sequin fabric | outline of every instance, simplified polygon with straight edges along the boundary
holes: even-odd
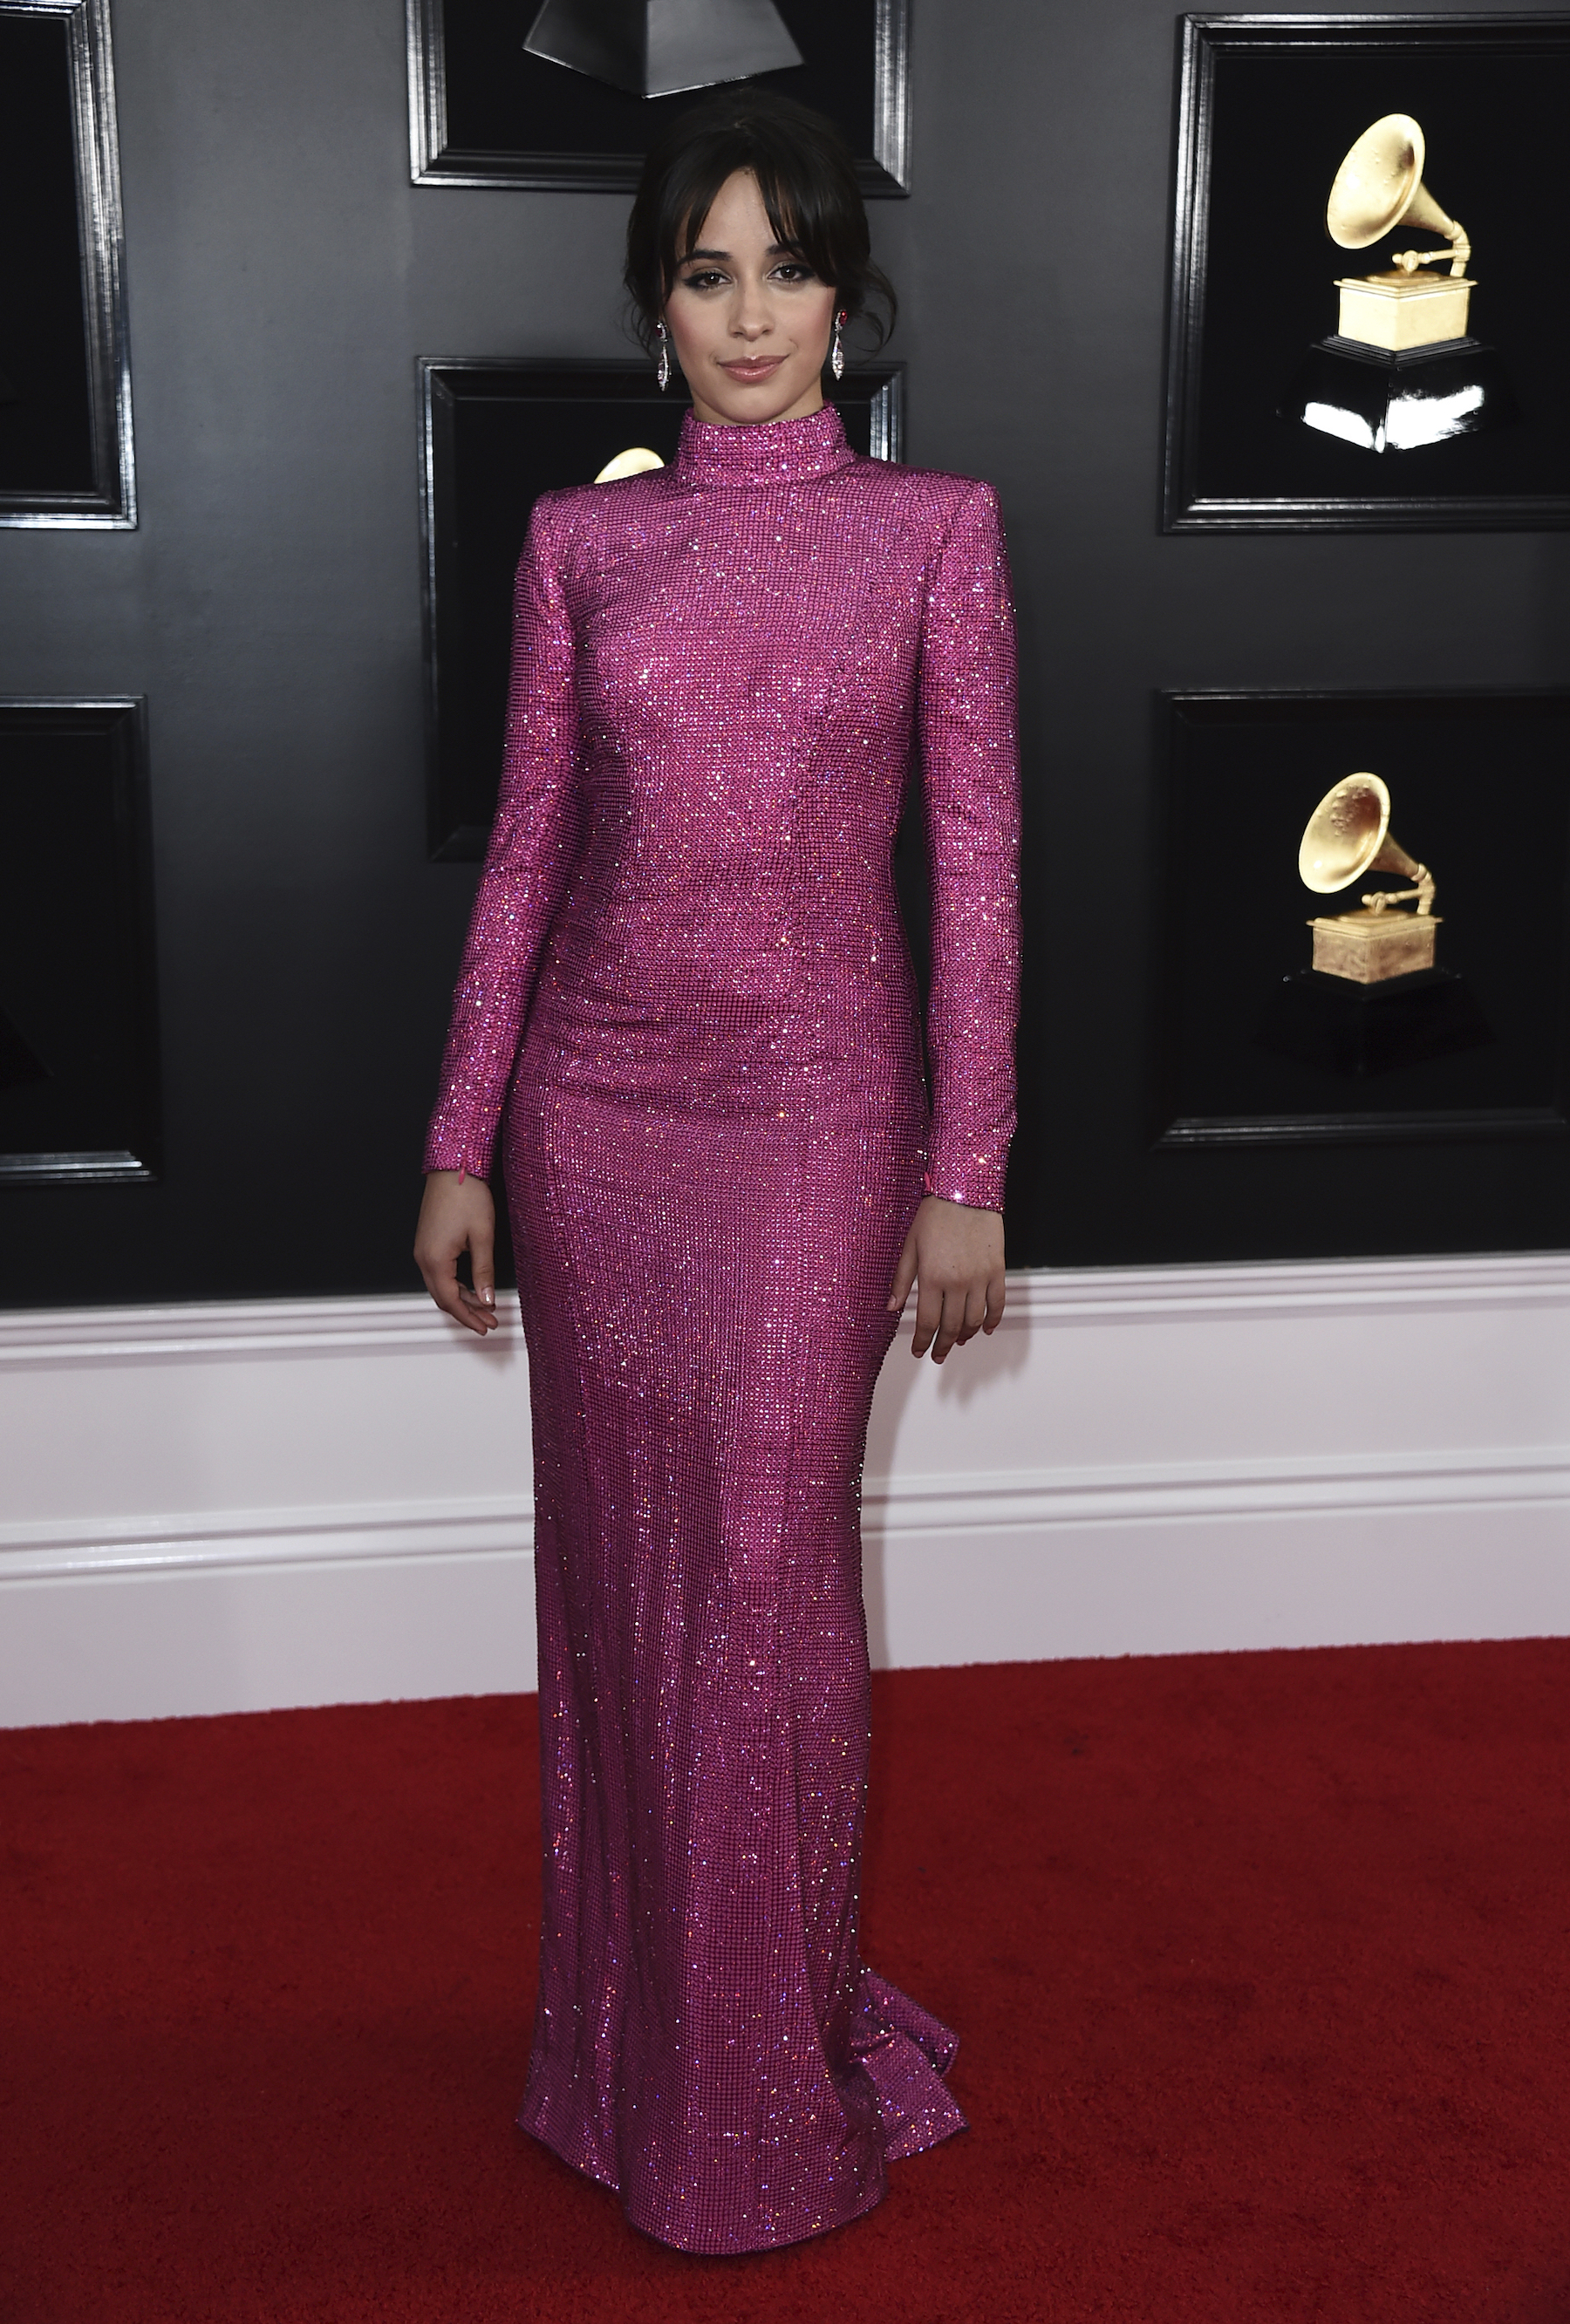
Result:
[[[984,484],[860,458],[831,410],[760,427],[687,426],[670,469],[542,498],[519,568],[504,785],[465,956],[427,1164],[489,1176],[500,1136],[518,1252],[534,1429],[545,1856],[540,1999],[522,2125],[578,2170],[616,2190],[635,2226],[685,2251],[725,2254],[795,2242],[876,2204],[887,2164],[964,2127],[944,2080],[954,2035],[861,1964],[856,1923],[869,1708],[858,1526],[861,1465],[873,1387],[894,1330],[884,1306],[900,1244],[923,1191],[997,1206],[1012,1124],[1017,821],[1011,607],[995,496]],[[891,849],[913,755],[920,766],[933,876],[929,1120],[912,975],[891,886]]]

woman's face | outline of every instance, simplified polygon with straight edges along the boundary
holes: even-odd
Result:
[[[822,405],[821,377],[832,328],[836,294],[795,253],[775,242],[755,178],[740,171],[725,180],[703,223],[694,251],[679,268],[664,317],[698,420],[714,424],[769,421],[806,416]]]

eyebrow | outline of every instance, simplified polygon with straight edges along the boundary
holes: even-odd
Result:
[[[728,260],[732,254],[725,250],[703,247],[688,251],[679,263],[686,263],[697,259]],[[767,246],[766,255],[799,254],[799,244],[790,242],[775,242]]]

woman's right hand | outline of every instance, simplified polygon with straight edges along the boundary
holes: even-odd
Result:
[[[494,1203],[486,1182],[452,1169],[428,1172],[414,1246],[414,1258],[434,1302],[448,1314],[483,1337],[500,1323],[494,1298]],[[473,1290],[460,1283],[457,1270],[457,1257],[466,1250],[469,1252]]]

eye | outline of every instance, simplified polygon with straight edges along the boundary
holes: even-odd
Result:
[[[705,269],[680,277],[681,287],[697,290],[706,290],[723,282],[726,279],[719,270]]]
[[[814,270],[801,261],[786,261],[773,270],[777,278],[789,282],[798,282],[811,281],[817,279]]]

